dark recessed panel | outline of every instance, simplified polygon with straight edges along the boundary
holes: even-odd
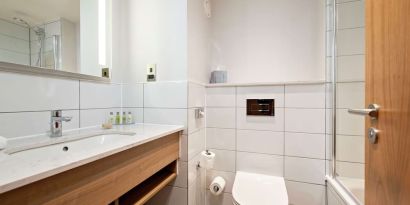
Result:
[[[256,116],[275,116],[274,105],[274,99],[247,99],[247,115]]]

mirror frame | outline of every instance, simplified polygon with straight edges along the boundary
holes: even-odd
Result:
[[[5,72],[23,74],[48,77],[62,78],[74,80],[90,81],[94,82],[103,83],[111,83],[111,79],[109,78],[100,77],[89,75],[77,73],[74,73],[65,71],[48,69],[37,67],[30,66],[5,62],[0,62],[0,72]]]

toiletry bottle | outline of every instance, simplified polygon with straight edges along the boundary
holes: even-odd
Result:
[[[109,123],[113,124],[112,125],[116,124],[115,121],[115,117],[113,113],[114,112],[110,112],[109,119]]]
[[[115,118],[115,124],[117,124],[117,125],[121,124],[121,119],[120,112],[117,112]]]
[[[133,117],[131,112],[128,112],[127,119],[127,124],[132,124],[133,122]]]
[[[122,124],[127,124],[127,117],[126,112],[123,112],[122,119]]]

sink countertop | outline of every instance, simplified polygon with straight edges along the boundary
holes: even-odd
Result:
[[[0,194],[23,186],[57,174],[106,157],[137,146],[183,130],[184,126],[174,125],[138,124],[130,125],[114,126],[113,129],[108,130],[106,135],[110,135],[110,131],[133,132],[136,134],[123,139],[117,141],[118,142],[95,148],[80,153],[76,152],[65,153],[63,156],[58,154],[54,156],[50,152],[50,156],[44,159],[38,159],[27,157],[22,158],[20,155],[7,155],[4,151],[0,152]],[[13,148],[39,144],[43,144],[57,140],[61,140],[61,138],[51,138],[46,135],[39,135],[10,140],[9,146]],[[101,128],[94,127],[68,131],[63,133],[62,139],[70,140],[70,136],[86,135],[89,133],[105,131]],[[120,134],[117,138],[121,138]]]

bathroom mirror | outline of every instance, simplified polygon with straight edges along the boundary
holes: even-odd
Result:
[[[60,75],[66,73],[71,76],[75,73],[101,77],[103,68],[110,68],[111,50],[111,0],[1,0],[0,15],[0,63],[3,70],[8,66],[8,72],[11,69],[25,70],[29,71],[34,70],[38,73],[44,70],[45,73],[59,73]]]

